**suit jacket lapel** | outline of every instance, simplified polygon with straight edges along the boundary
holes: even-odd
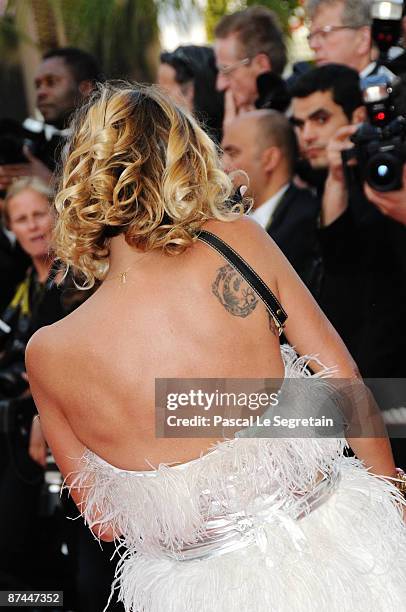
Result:
[[[273,213],[270,218],[266,226],[266,231],[269,232],[270,228],[274,228],[281,220],[283,217],[284,213],[288,207],[291,200],[294,194],[295,186],[291,183],[288,188],[282,196],[276,206]]]

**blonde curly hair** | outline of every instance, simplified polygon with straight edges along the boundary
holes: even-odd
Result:
[[[73,122],[73,132],[64,154],[63,172],[55,202],[58,215],[55,231],[55,253],[66,267],[81,272],[86,280],[85,287],[93,287],[96,278],[102,280],[108,271],[109,243],[112,236],[123,233],[128,244],[144,251],[159,249],[168,254],[180,254],[194,242],[196,233],[207,219],[232,220],[236,212],[243,213],[242,204],[231,208],[228,202],[232,189],[232,182],[221,169],[215,145],[192,118],[168,99],[154,86],[131,85],[127,83],[109,83],[99,85],[86,106],[79,110]]]

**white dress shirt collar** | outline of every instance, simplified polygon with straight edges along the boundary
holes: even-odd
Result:
[[[369,76],[374,75],[383,75],[387,77],[390,83],[394,82],[397,78],[395,74],[389,69],[385,66],[381,65],[377,67],[377,62],[372,62],[366,66],[359,74],[361,80]]]
[[[253,211],[250,215],[255,221],[265,229],[267,226],[278,204],[286,192],[290,185],[290,183],[287,183],[275,194],[270,198]]]
[[[370,62],[364,69],[359,72],[359,76],[361,79],[366,77],[370,75],[375,70],[376,66],[376,62],[374,61],[372,62]]]

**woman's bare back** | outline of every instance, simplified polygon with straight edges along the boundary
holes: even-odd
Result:
[[[55,326],[63,367],[58,368],[59,397],[64,398],[62,408],[78,440],[114,465],[130,469],[147,469],[146,460],[155,466],[161,462],[186,461],[204,453],[214,440],[186,438],[155,438],[155,378],[267,378],[284,376],[276,325],[271,321],[263,304],[251,289],[221,256],[199,241],[183,255],[171,257],[152,252],[127,271],[125,284],[121,283],[119,275],[111,275],[88,301],[69,317]],[[214,222],[207,225],[237,246],[228,226],[240,226],[241,222],[227,224]],[[277,294],[276,278],[269,261],[269,271],[265,280]],[[249,249],[241,247],[250,256]]]

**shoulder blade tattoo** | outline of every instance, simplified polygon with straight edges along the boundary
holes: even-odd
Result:
[[[259,299],[256,294],[246,282],[231,265],[227,264],[218,269],[216,278],[212,285],[212,292],[228,312],[234,316],[245,317],[249,316],[254,310],[258,303]]]

